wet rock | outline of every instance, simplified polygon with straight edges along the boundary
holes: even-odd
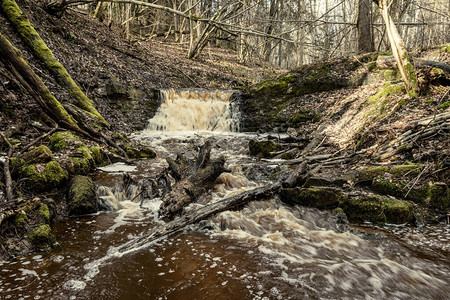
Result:
[[[281,200],[286,203],[291,204],[304,206],[317,208],[322,209],[333,209],[338,207],[341,201],[345,201],[346,197],[339,189],[328,187],[320,187],[302,188],[296,187],[298,188],[286,188],[281,190],[279,195]]]
[[[281,149],[281,146],[272,141],[268,140],[266,141],[262,141],[250,140],[249,143],[249,147],[250,155],[259,157],[264,158],[269,158],[273,157],[273,152],[275,152]]]
[[[90,178],[85,176],[77,175],[72,180],[68,191],[67,200],[69,208],[69,215],[81,215],[93,213],[97,212],[99,208],[96,197],[95,186],[93,182]]]
[[[106,165],[110,163],[109,162],[108,157],[103,149],[104,148],[94,146],[92,147],[90,147],[89,150],[94,161],[96,167],[101,167]]]
[[[41,225],[33,230],[29,235],[28,233],[28,238],[33,245],[37,248],[42,250],[46,250],[52,247],[55,242],[55,238],[53,234],[51,233],[51,229],[49,225],[47,224],[43,224],[45,225]]]
[[[152,148],[146,147],[138,147],[124,146],[123,148],[124,150],[127,154],[129,158],[134,159],[156,158],[156,152],[151,149]]]
[[[377,223],[382,223],[401,224],[411,222],[414,220],[414,206],[413,202],[378,196],[363,196],[359,197],[351,198],[341,204],[341,206],[350,221],[359,222],[363,222],[367,221]]]

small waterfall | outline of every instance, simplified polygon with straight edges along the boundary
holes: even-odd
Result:
[[[162,103],[155,116],[149,120],[148,129],[152,131],[195,131],[200,130],[230,132],[237,132],[239,129],[239,113],[236,102],[232,100],[233,91],[213,91],[191,90],[183,90],[177,91],[171,89],[167,90],[161,90]]]

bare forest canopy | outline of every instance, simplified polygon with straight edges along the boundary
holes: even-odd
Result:
[[[68,8],[91,14],[108,24],[123,28],[128,38],[150,39],[162,36],[168,42],[189,45],[188,57],[193,58],[200,56],[205,47],[219,46],[235,50],[242,62],[249,62],[253,59],[262,59],[287,69],[318,60],[338,56],[351,56],[361,52],[390,51],[391,47],[385,23],[379,9],[381,3],[386,2],[390,16],[397,27],[407,49],[421,49],[450,42],[450,0],[406,0],[386,1],[364,0],[221,0],[156,0],[149,1],[119,0],[94,1],[90,0],[45,0],[48,12],[59,13]]]

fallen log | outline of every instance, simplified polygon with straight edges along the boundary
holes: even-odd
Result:
[[[152,229],[148,235],[134,239],[118,247],[117,249],[120,254],[128,251],[135,251],[143,247],[148,246],[149,243],[171,234],[178,232],[187,226],[198,222],[223,211],[230,210],[243,205],[253,200],[270,197],[280,189],[281,183],[278,182],[273,184],[251,190],[240,194],[205,206],[180,217],[166,224],[164,224]]]
[[[175,215],[181,213],[183,208],[190,203],[196,201],[200,195],[212,188],[218,176],[227,170],[224,168],[225,160],[223,157],[212,161],[210,159],[210,153],[212,146],[212,142],[209,138],[201,148],[197,157],[194,161],[186,159],[180,156],[176,161],[168,159],[169,169],[177,181],[170,192],[164,195],[159,211],[159,216],[164,219],[173,219]]]

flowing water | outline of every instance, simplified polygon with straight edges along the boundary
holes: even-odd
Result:
[[[445,225],[416,228],[405,226],[352,226],[348,228],[340,226],[332,213],[306,208],[285,206],[277,198],[252,202],[241,210],[223,212],[210,219],[191,226],[179,233],[122,253],[117,251],[118,247],[150,232],[154,227],[163,223],[157,216],[163,182],[159,177],[167,166],[165,159],[181,153],[194,158],[199,148],[209,137],[215,139],[211,157],[226,157],[226,167],[233,172],[220,175],[215,188],[185,210],[190,210],[262,185],[274,180],[283,168],[277,160],[257,160],[247,155],[248,140],[263,137],[252,134],[239,133],[237,103],[232,101],[230,93],[215,93],[166,91],[163,103],[158,113],[149,123],[149,129],[135,134],[133,138],[152,147],[158,152],[158,159],[140,161],[133,165],[116,164],[100,169],[96,175],[100,203],[110,211],[80,218],[74,218],[54,225],[54,232],[59,238],[60,248],[49,254],[38,254],[0,262],[0,299],[448,299],[450,292],[450,227]],[[126,172],[133,180],[124,183],[123,176]],[[144,186],[151,187],[147,193],[139,194]]]

